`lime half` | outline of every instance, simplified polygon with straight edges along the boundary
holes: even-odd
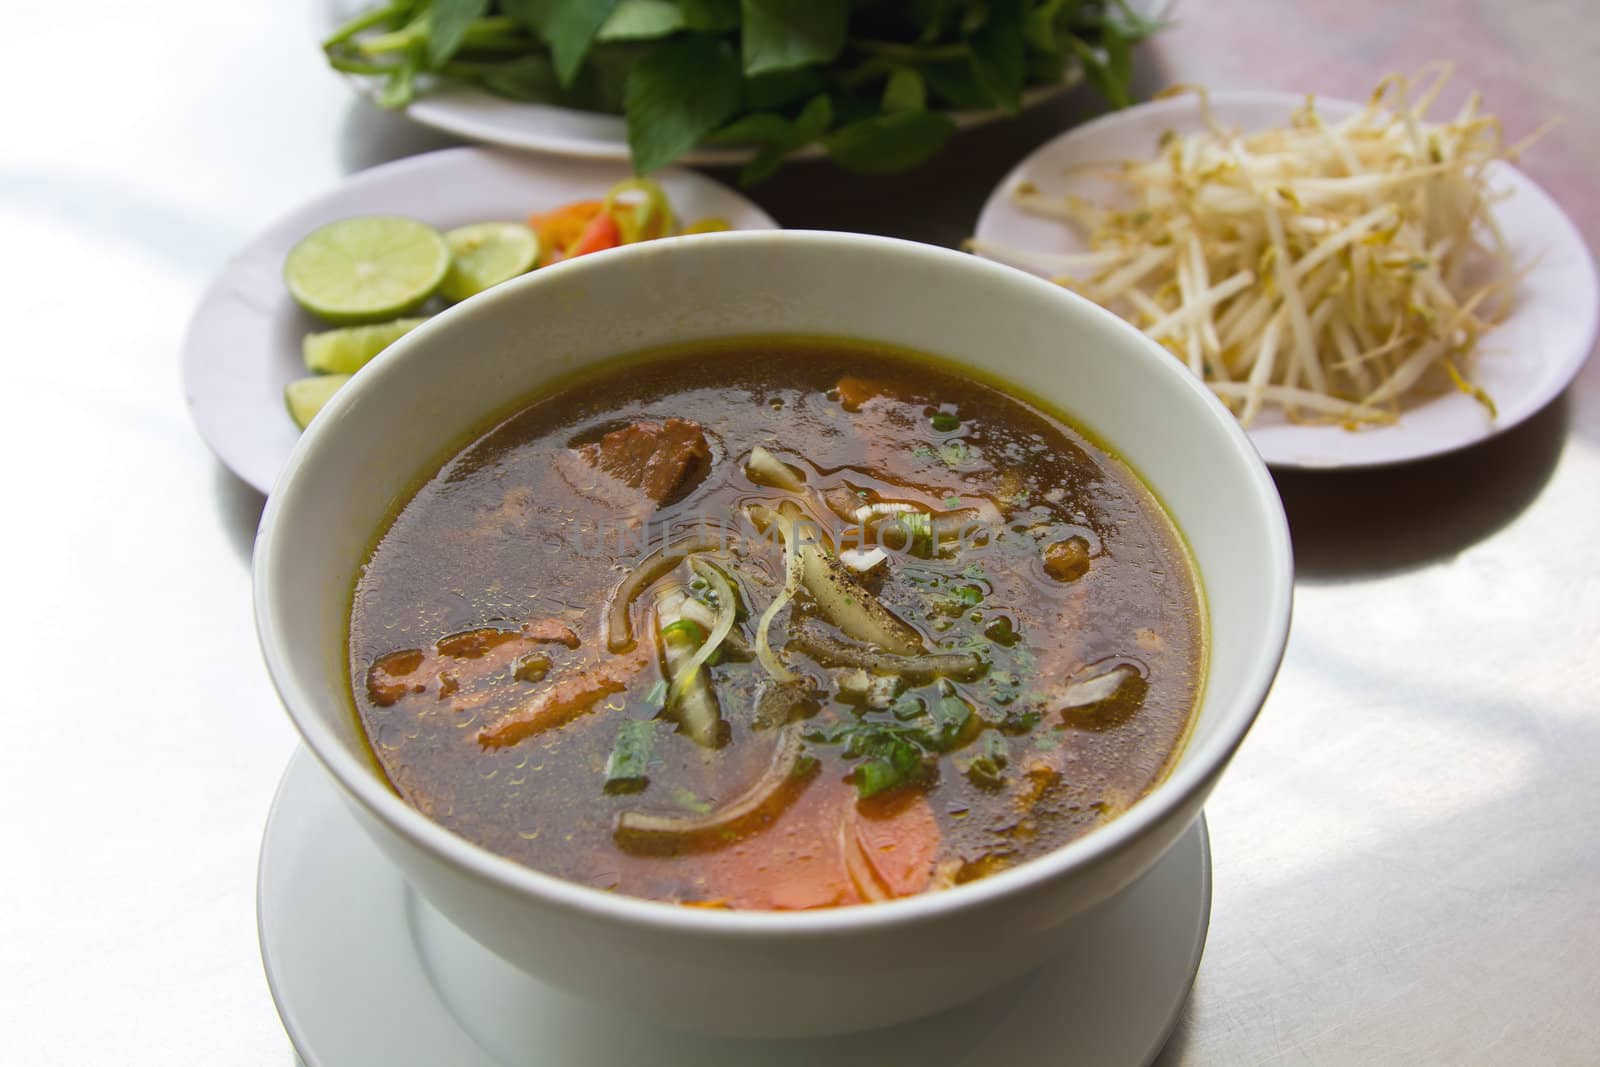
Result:
[[[452,253],[452,263],[441,287],[442,296],[453,302],[463,300],[531,269],[539,256],[539,239],[529,227],[515,222],[487,222],[464,226],[450,231],[444,236]]]
[[[285,262],[284,277],[292,297],[309,311],[335,324],[364,323],[396,317],[422,303],[438,289],[452,263],[449,248],[443,236],[431,227],[411,219],[392,216],[364,216],[337,221],[312,232],[291,250]]]
[[[291,416],[300,429],[305,428],[340,387],[350,380],[351,374],[326,374],[292,381],[285,387],[285,402]]]

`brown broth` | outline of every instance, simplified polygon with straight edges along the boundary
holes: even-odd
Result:
[[[355,587],[348,659],[358,716],[382,768],[400,795],[436,822],[504,856],[572,881],[655,899],[761,908],[836,905],[964,881],[1061,846],[1114,816],[1161,781],[1184,742],[1204,680],[1199,584],[1180,539],[1157,502],[1123,463],[1059,416],[934,360],[850,342],[753,338],[632,358],[576,379],[485,432],[420,487],[381,536]],[[655,718],[662,666],[651,654],[625,684],[564,724],[498,749],[479,744],[478,731],[541,691],[609,660],[601,622],[608,596],[647,548],[701,520],[730,524],[743,504],[785,497],[748,479],[741,462],[758,443],[802,470],[809,484],[913,502],[934,512],[988,502],[1003,518],[981,545],[929,560],[898,554],[866,586],[922,635],[928,648],[977,650],[989,665],[978,680],[911,688],[892,710],[828,696],[803,724],[806,776],[795,776],[785,802],[709,845],[644,853],[617,847],[614,824],[625,810],[689,816],[728,803],[763,775],[777,730],[755,724],[753,710],[767,675],[759,663],[726,657],[709,669],[729,735],[723,748],[706,749],[666,723],[656,727],[647,787],[624,794],[604,790],[606,762],[622,721]],[[650,515],[644,545],[623,511],[578,490],[560,472],[563,452],[628,423],[676,417],[698,421],[712,449],[704,479]],[[862,760],[828,735],[859,723],[927,725],[942,695],[972,708],[958,749],[929,755],[930,776],[859,802],[853,776]],[[375,660],[476,628],[514,629],[530,619],[569,626],[579,645],[511,643],[475,658],[440,659],[457,677],[380,705],[365,682]],[[751,540],[723,560],[748,608],[739,630],[747,638],[784,577],[781,549]],[[1091,708],[1061,710],[1062,685],[1125,662],[1140,678]],[[1044,547],[1077,538],[1088,548],[1088,570],[1067,581],[1046,574]],[[878,383],[878,398],[849,412],[835,386],[846,376]],[[531,650],[549,664],[542,680],[517,679],[512,655]],[[810,610],[803,595],[772,624],[772,644],[781,650],[793,612]],[[652,644],[648,595],[631,614],[643,648]],[[837,676],[792,653],[786,661],[831,689]],[[1007,753],[1001,772],[972,761],[997,746]],[[855,848],[868,850],[874,865],[864,882]],[[935,430],[933,414],[957,416],[956,429]],[[848,524],[815,507],[836,533]]]

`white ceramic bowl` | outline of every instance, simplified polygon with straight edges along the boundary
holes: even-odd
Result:
[[[267,666],[295,725],[362,825],[417,890],[464,931],[515,965],[572,992],[696,1028],[767,1037],[838,1032],[898,1021],[958,1003],[1038,963],[1076,913],[1120,890],[1151,866],[1188,826],[1261,707],[1281,658],[1289,626],[1292,568],[1286,522],[1272,482],[1252,446],[1220,404],[1167,354],[1111,314],[1041,279],[970,256],[929,246],[858,235],[792,232],[734,233],[651,242],[541,270],[451,309],[399,341],[338,394],[299,443],[265,508],[255,553],[256,615]],[[1113,823],[1044,857],[954,890],[881,904],[795,914],[701,910],[620,896],[562,881],[499,857],[425,819],[390,790],[366,757],[348,692],[345,640],[351,588],[374,536],[420,475],[434,470],[469,431],[558,376],[630,351],[671,343],[761,334],[811,334],[872,340],[937,353],[1022,384],[1095,432],[1147,479],[1190,541],[1206,589],[1210,637],[1207,687],[1193,738],[1170,778]]]

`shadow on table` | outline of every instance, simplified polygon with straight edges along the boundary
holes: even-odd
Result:
[[[246,566],[251,563],[256,533],[267,497],[236,476],[220,463],[216,463],[213,476],[214,494],[219,522],[231,546]]]
[[[1414,568],[1449,557],[1486,538],[1515,518],[1540,494],[1564,448],[1569,420],[1569,400],[1563,396],[1525,423],[1487,442],[1431,460],[1377,469],[1326,472],[1282,471],[1274,474],[1291,529],[1298,579],[1330,582]]]
[[[1176,1067],[1183,1062],[1190,1043],[1191,1024],[1190,1017],[1193,992],[1185,1005],[1164,1046],[1151,1063],[1150,1067]]]

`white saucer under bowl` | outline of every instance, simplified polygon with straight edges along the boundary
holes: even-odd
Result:
[[[665,1028],[569,997],[517,970],[458,931],[411,890],[358,826],[310,755],[300,749],[288,765],[267,820],[259,866],[258,921],[263,960],[271,991],[295,1049],[308,1067],[520,1067],[524,1065],[607,1067],[624,1063],[693,1067],[799,1067],[819,1063],[848,1067],[915,1062],[929,1067],[1088,1064],[1104,1067],[1147,1064],[1162,1048],[1191,987],[1202,953],[1210,915],[1211,863],[1203,816],[1140,881],[1068,925],[1056,962],[955,1010],[886,1029],[804,1041],[764,1042],[708,1036]]]

